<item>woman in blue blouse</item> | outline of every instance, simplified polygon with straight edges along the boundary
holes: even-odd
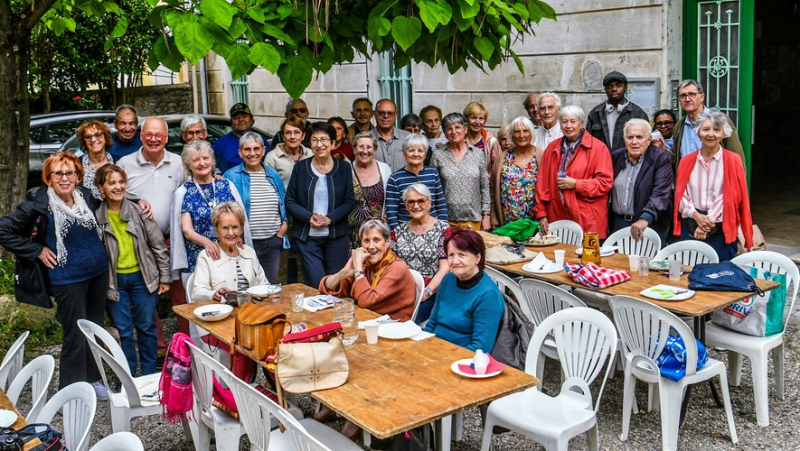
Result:
[[[442,280],[438,288],[437,299],[425,330],[436,334],[439,338],[473,351],[480,349],[487,353],[492,352],[505,307],[503,297],[496,285],[483,270],[485,266],[485,246],[483,240],[478,233],[471,230],[457,229],[444,242],[450,271]]]

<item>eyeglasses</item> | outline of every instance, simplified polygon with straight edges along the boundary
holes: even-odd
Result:
[[[84,138],[87,142],[91,141],[94,139],[100,140],[105,138],[103,133],[97,133],[95,134],[85,135]]]
[[[55,179],[61,179],[65,177],[68,179],[72,179],[76,174],[76,172],[71,170],[67,170],[69,171],[56,171],[52,172],[52,177]]]
[[[324,138],[311,138],[310,140],[310,144],[314,145],[321,144],[326,144],[332,141],[327,137],[322,137]]]
[[[673,125],[676,122],[672,121],[664,121],[660,122],[656,122],[654,125],[659,128],[666,127]]]
[[[396,114],[396,111],[384,111],[379,110],[375,111],[375,113],[380,116],[390,117]]]
[[[292,108],[288,111],[292,114],[304,114],[308,112],[307,108],[302,107],[300,108]]]
[[[698,92],[692,92],[688,93],[685,93],[681,94],[678,96],[680,100],[693,99],[700,93]]]
[[[160,141],[164,139],[165,135],[161,134],[145,134],[141,136],[147,141]]]
[[[427,203],[427,199],[422,198],[424,199],[409,199],[405,201],[406,206],[408,207],[412,207],[416,204],[422,207],[423,206]]]
[[[302,136],[303,134],[304,133],[300,130],[287,130],[283,132],[284,136]]]
[[[184,132],[183,132],[186,136],[193,137],[198,137],[203,136],[207,134],[207,130],[205,129],[201,129],[203,130],[192,131],[188,130]]]

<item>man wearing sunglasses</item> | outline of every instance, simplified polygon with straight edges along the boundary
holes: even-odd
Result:
[[[232,131],[222,136],[213,143],[212,147],[215,152],[217,167],[221,173],[242,163],[242,159],[239,155],[239,139],[246,133],[251,131],[254,124],[254,118],[248,105],[241,103],[236,103],[230,110]],[[265,154],[270,150],[267,137],[262,134],[262,138],[265,145]]]
[[[301,118],[305,125],[305,133],[302,145],[311,149],[310,139],[311,131],[311,125],[308,120],[309,112],[307,105],[302,99],[294,99],[290,98],[285,107],[285,116],[287,119],[293,116]],[[276,148],[277,145],[284,142],[284,137],[282,131],[278,131],[273,137],[271,144],[272,148]]]

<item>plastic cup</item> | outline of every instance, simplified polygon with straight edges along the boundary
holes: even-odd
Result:
[[[343,339],[342,341],[345,346],[349,346],[353,344],[357,341],[358,335],[357,323],[353,314],[337,316],[334,321],[340,323],[343,333]]]
[[[564,250],[555,250],[554,253],[555,259],[555,263],[561,266],[564,264],[565,257],[566,251]]]
[[[675,281],[680,280],[682,269],[682,262],[675,260],[669,260],[669,279]]]
[[[373,344],[377,344],[378,342],[379,323],[375,321],[368,321],[364,323],[366,335],[367,343],[372,345]]]
[[[639,269],[639,256],[635,255],[629,255],[629,268],[631,273],[636,273]]]
[[[650,258],[645,256],[641,256],[638,258],[639,262],[639,274],[642,276],[649,276],[649,272]]]
[[[301,313],[304,308],[304,292],[293,292],[291,298],[292,312],[297,313]]]
[[[236,301],[238,306],[240,307],[245,304],[250,303],[252,299],[251,295],[247,293],[238,293],[236,297]]]

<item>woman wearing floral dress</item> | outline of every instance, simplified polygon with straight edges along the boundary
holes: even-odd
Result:
[[[355,138],[355,159],[352,167],[354,192],[356,205],[350,214],[348,220],[350,232],[350,244],[353,249],[360,247],[360,241],[359,232],[361,225],[370,219],[384,219],[385,213],[386,185],[391,174],[391,168],[386,164],[374,159],[377,143],[374,137],[368,132],[358,134]]]
[[[534,133],[534,125],[528,118],[520,116],[511,122],[511,134],[515,147],[507,151],[501,152],[493,169],[491,178],[492,200],[491,220],[493,228],[524,218],[535,219],[534,208],[536,204],[535,192],[542,151],[533,145]]]
[[[81,163],[84,169],[83,186],[91,190],[93,197],[99,200],[103,200],[100,192],[94,181],[96,171],[106,164],[114,164],[113,158],[108,151],[113,145],[112,135],[107,126],[98,120],[90,120],[83,123],[77,128],[76,133],[80,148],[84,153],[81,159]]]

